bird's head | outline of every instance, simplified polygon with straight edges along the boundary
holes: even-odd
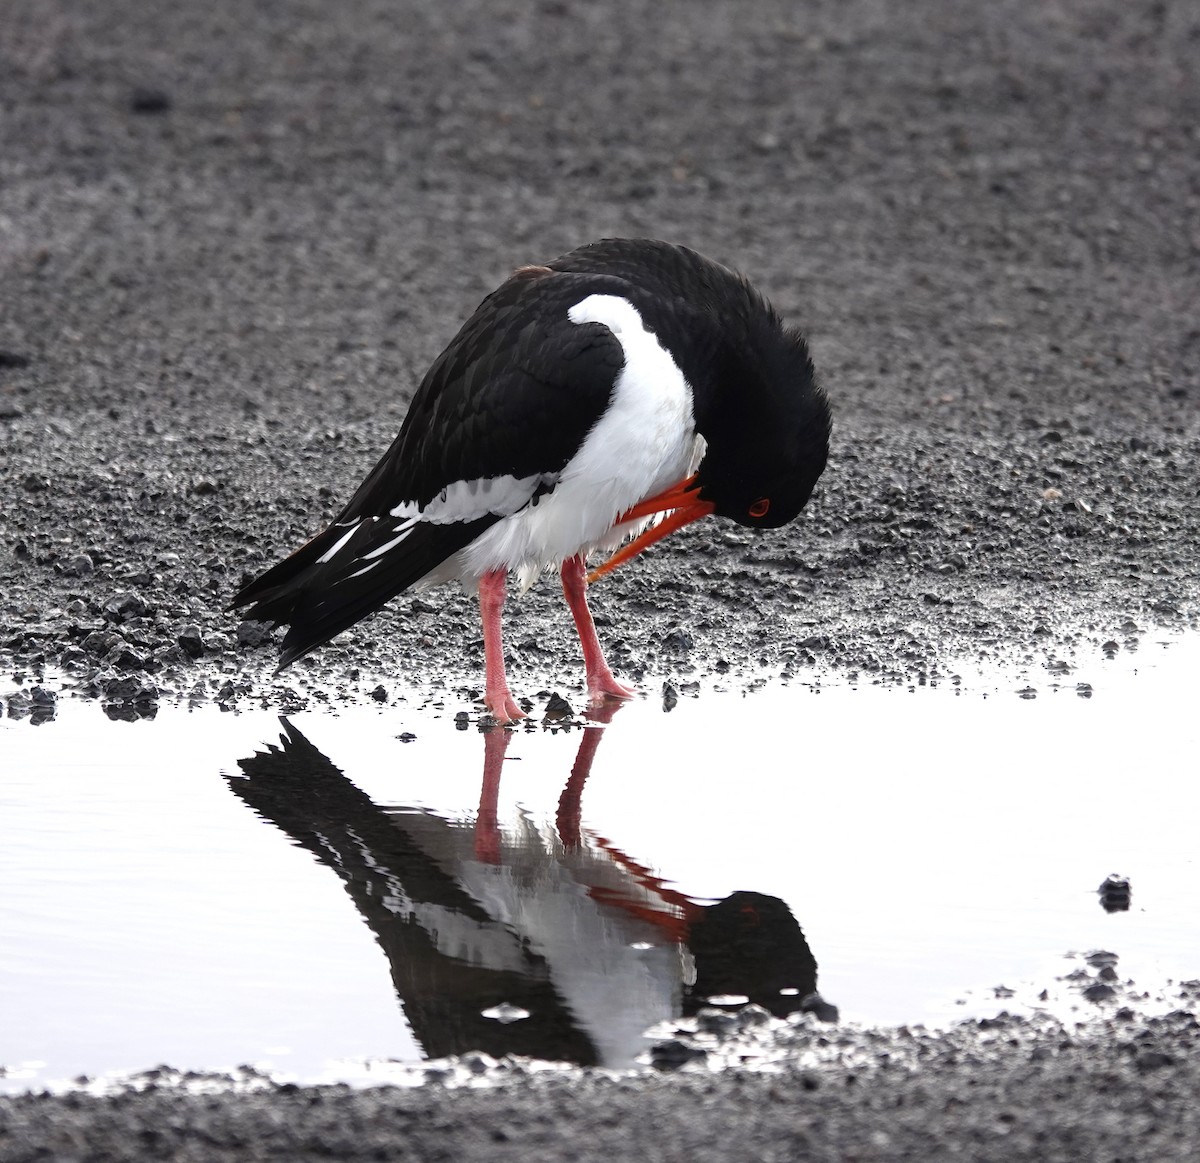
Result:
[[[712,513],[749,527],[777,528],[793,520],[806,504],[826,464],[831,423],[829,405],[815,378],[806,343],[797,331],[782,328],[772,313],[763,320],[752,343],[737,343],[735,352],[717,356],[709,385],[696,391],[696,424],[707,446],[693,482],[700,500],[710,503]]]
[[[752,528],[777,528],[793,520],[808,501],[827,461],[831,419],[829,404],[817,382],[805,340],[797,330],[785,328],[770,307],[745,284],[750,311],[721,328],[702,365],[690,370],[696,430],[706,447],[695,475],[640,503],[621,517],[624,522],[660,513],[668,514],[589,575],[593,581],[676,529],[710,513]]]

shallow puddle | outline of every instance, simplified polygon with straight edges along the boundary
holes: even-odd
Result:
[[[1144,987],[1200,975],[1199,876],[1193,833],[1200,812],[1194,696],[1200,641],[1188,638],[1073,663],[1027,688],[1002,676],[918,687],[770,684],[750,694],[708,688],[666,710],[658,696],[623,706],[609,724],[483,733],[454,720],[459,707],[353,707],[292,715],[162,707],[153,721],[111,722],[98,705],[62,699],[53,722],[0,721],[0,1085],[10,1091],[169,1063],[184,1070],[224,1070],[245,1062],[297,1081],[371,1078],[373,1061],[414,1061],[477,1049],[621,1068],[648,1049],[644,1030],[718,999],[731,1006],[748,997],[781,1016],[804,1007],[845,1022],[931,1024],[1013,1007],[1004,990],[1061,979],[1097,949],[1117,954],[1117,972]],[[1108,873],[1128,878],[1132,896],[1096,893]]]

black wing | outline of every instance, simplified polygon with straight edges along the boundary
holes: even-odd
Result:
[[[624,293],[620,280],[531,268],[513,276],[482,303],[425,375],[394,442],[329,528],[237,593],[233,607],[252,605],[246,617],[290,626],[281,651],[280,670],[372,612],[422,578],[505,516],[511,515],[549,487],[577,450],[607,405],[625,357],[618,339],[602,324],[573,324],[567,310],[591,293]],[[407,521],[391,512],[403,503],[422,509],[457,481],[482,481],[507,476],[533,479],[524,494],[508,493],[498,512],[464,514],[463,520]]]
[[[566,314],[571,307],[593,293],[630,294],[626,282],[611,277],[552,272],[548,267],[524,268],[485,299],[430,368],[414,396],[398,436],[337,519],[387,512],[402,499],[428,505],[450,483],[510,475],[517,478],[561,472],[606,407],[624,361],[623,348],[609,329],[598,323],[573,324]]]

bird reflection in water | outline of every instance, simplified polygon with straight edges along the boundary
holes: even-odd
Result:
[[[497,811],[501,773],[511,733],[497,727],[483,733],[484,765],[480,805],[474,819],[447,819],[419,806],[378,806],[284,718],[280,744],[239,762],[241,774],[226,777],[235,795],[337,873],[388,959],[393,984],[414,1036],[430,1058],[480,1051],[612,1067],[626,1066],[650,1047],[644,1032],[658,1023],[694,1013],[715,996],[741,996],[780,1016],[801,1009],[836,1014],[816,993],[816,962],[794,917],[783,900],[742,890],[714,903],[697,902],[674,890],[610,842],[581,827],[581,798],[605,726],[586,725],[553,821],[540,822],[524,812],[501,828]]]

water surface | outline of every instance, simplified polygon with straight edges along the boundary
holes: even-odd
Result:
[[[666,710],[657,694],[623,707],[609,723],[486,733],[454,721],[458,706],[355,706],[294,714],[162,707],[152,721],[112,722],[96,704],[61,700],[53,722],[0,720],[0,1059],[9,1091],[168,1063],[181,1069],[224,1070],[245,1062],[302,1081],[369,1076],[368,1061],[412,1061],[475,1049],[621,1067],[646,1051],[645,1028],[696,1010],[711,998],[749,998],[782,1016],[803,1006],[856,1023],[937,1023],[1013,1005],[1003,988],[1054,982],[1095,949],[1115,952],[1120,973],[1146,987],[1200,975],[1199,874],[1193,848],[1200,793],[1189,767],[1198,745],[1191,693],[1200,644],[1189,638],[1020,678],[978,676],[915,687],[774,682],[750,694],[707,688]],[[1107,913],[1095,889],[1110,872],[1130,878],[1130,908]]]

